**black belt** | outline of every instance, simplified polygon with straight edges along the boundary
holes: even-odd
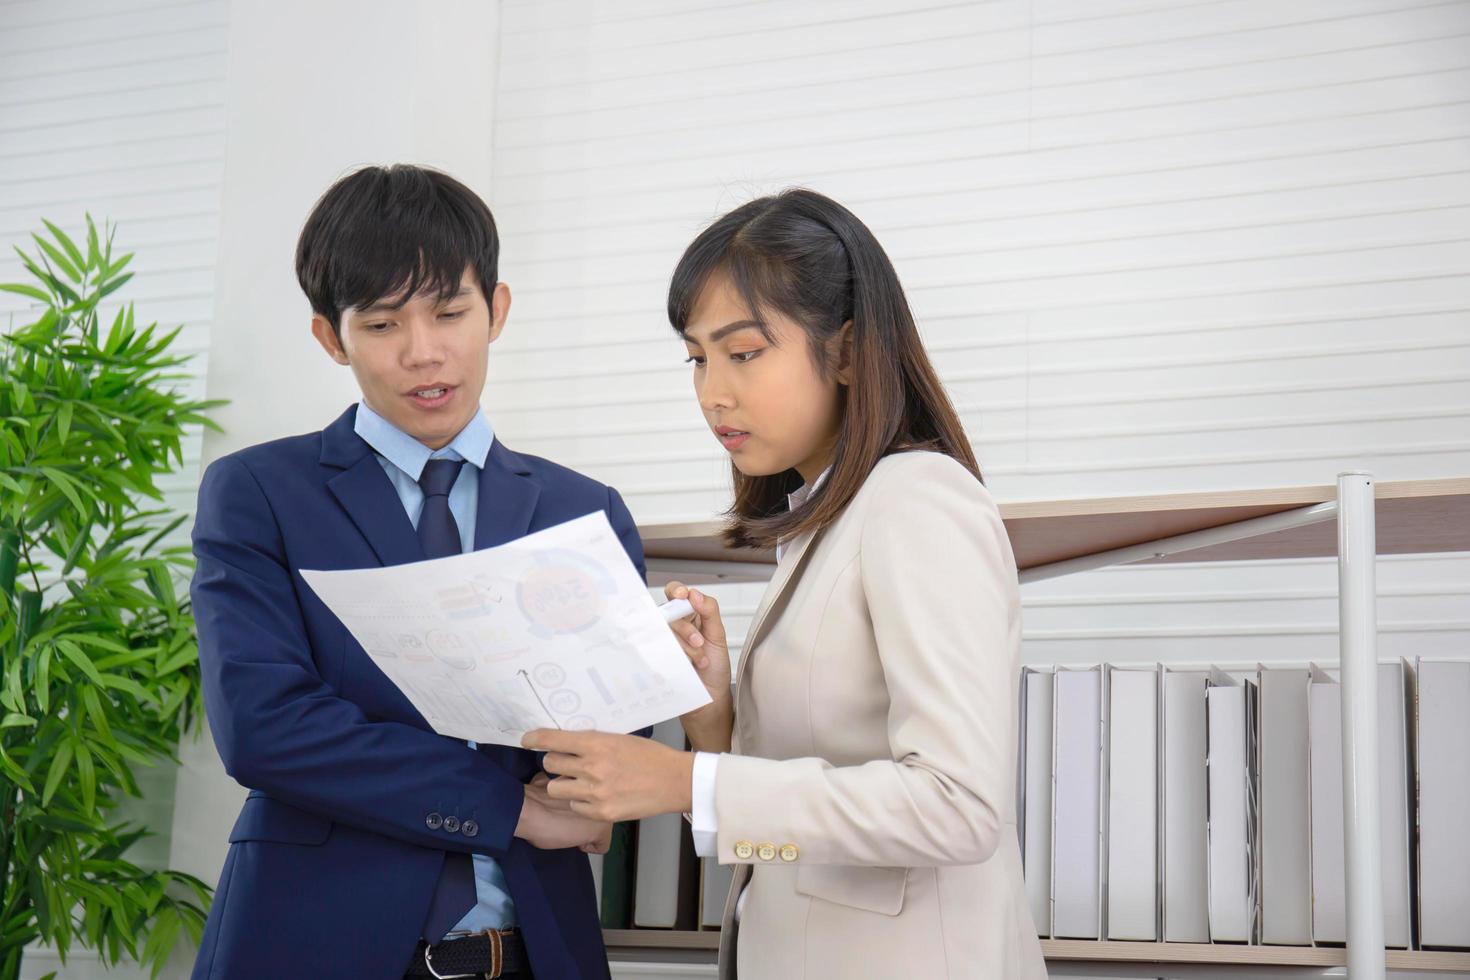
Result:
[[[432,947],[421,940],[406,971],[406,978],[444,978],[461,977],[488,978],[513,977],[530,980],[529,966],[520,933],[513,929],[503,931],[491,930],[445,940]]]

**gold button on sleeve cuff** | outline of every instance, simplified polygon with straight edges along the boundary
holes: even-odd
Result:
[[[757,850],[757,856],[763,861],[770,861],[775,859],[777,852],[775,845],[771,843],[761,843]]]
[[[754,855],[755,851],[754,847],[751,842],[742,840],[735,843],[733,849],[735,855],[740,861],[748,860]]]
[[[790,863],[796,861],[799,856],[799,851],[796,845],[788,843],[784,845],[780,848],[779,855],[782,861]]]

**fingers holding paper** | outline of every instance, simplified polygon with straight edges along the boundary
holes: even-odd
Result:
[[[713,597],[675,581],[666,584],[665,591],[668,600],[687,599],[696,615],[669,624],[684,653],[688,657],[711,700],[708,704],[681,715],[680,719],[693,747],[701,751],[723,752],[730,749],[733,720],[733,708],[731,692],[732,672],[727,638],[718,601]]]
[[[675,750],[653,740],[627,735],[542,729],[527,733],[522,743],[525,748],[546,752],[542,766],[555,777],[544,788],[553,801],[566,801],[574,814],[600,821],[613,822],[688,810],[691,804],[693,754]]]

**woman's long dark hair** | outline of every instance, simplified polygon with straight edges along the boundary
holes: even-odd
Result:
[[[758,322],[764,311],[777,311],[802,325],[821,376],[830,378],[837,365],[837,340],[845,323],[852,323],[849,385],[845,386],[832,472],[802,508],[789,512],[785,496],[802,484],[795,470],[768,476],[748,477],[732,465],[735,495],[723,537],[735,547],[773,547],[776,541],[829,525],[852,500],[880,458],[901,451],[930,450],[950,455],[983,480],[964,429],[921,343],[912,314],[892,263],[870,230],[844,206],[814,191],[797,188],[749,202],[721,217],[690,244],[673,274],[667,303],[670,324],[682,336],[703,288],[714,275],[727,276]]]

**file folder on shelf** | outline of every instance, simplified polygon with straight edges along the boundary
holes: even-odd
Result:
[[[1310,750],[1312,905],[1313,941],[1318,944],[1344,944],[1347,937],[1346,923],[1342,767],[1341,694],[1339,684],[1329,671],[1315,666],[1311,670],[1308,715]],[[1409,728],[1411,698],[1404,663],[1378,664],[1380,818],[1385,946],[1391,948],[1408,949],[1411,943],[1410,829],[1413,794]]]
[[[1415,755],[1417,761],[1419,818],[1418,861],[1420,944],[1422,948],[1470,948],[1470,826],[1466,826],[1470,808],[1470,663],[1421,660],[1416,665],[1417,697]]]
[[[700,890],[699,929],[720,929],[724,910],[733,879],[734,865],[721,865],[716,858],[701,858],[700,863]]]
[[[1058,938],[1097,939],[1102,935],[1102,839],[1105,832],[1103,798],[1104,675],[1100,668],[1058,670],[1054,676],[1054,771],[1052,849],[1052,935]]]
[[[1018,788],[1018,807],[1025,886],[1034,922],[1041,937],[1051,936],[1052,778],[1054,719],[1054,674],[1027,668],[1022,671],[1021,683],[1020,758]]]
[[[1170,942],[1209,943],[1207,856],[1208,797],[1206,755],[1206,670],[1161,669],[1161,788],[1162,912],[1164,939]]]
[[[1210,941],[1216,942],[1253,943],[1259,938],[1259,869],[1257,849],[1258,806],[1258,774],[1256,769],[1257,691],[1254,681],[1236,679],[1215,668],[1206,683],[1208,795],[1208,872]]]
[[[1309,673],[1306,669],[1260,667],[1257,677],[1259,696],[1259,799],[1261,892],[1261,943],[1304,946],[1312,944],[1311,913],[1312,904],[1308,716]]]
[[[1154,941],[1159,939],[1158,825],[1159,797],[1158,745],[1159,673],[1157,668],[1127,669],[1108,667],[1106,687],[1108,691],[1107,816],[1106,930],[1108,939]]]
[[[681,835],[684,821],[681,815],[671,813],[645,818],[638,822],[637,842],[633,896],[633,926],[639,928],[676,928],[679,910],[680,861],[682,856]],[[680,750],[685,747],[685,734],[677,718],[654,726],[653,739]]]

